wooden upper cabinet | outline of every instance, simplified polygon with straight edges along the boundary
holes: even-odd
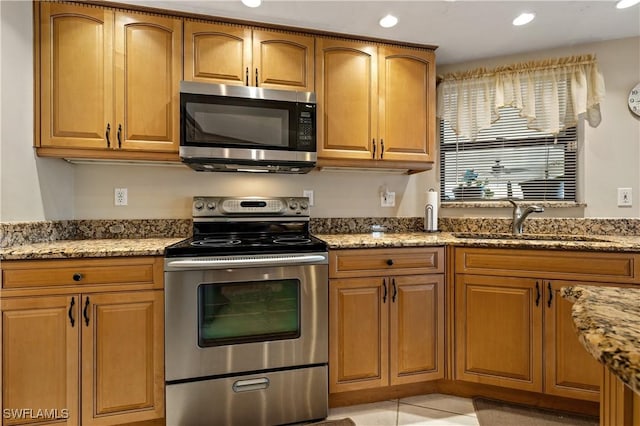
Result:
[[[275,89],[288,89],[302,91],[314,91],[314,38],[310,36],[281,33],[261,30],[253,30],[253,81],[256,86]]]
[[[176,160],[179,147],[179,83],[182,78],[182,20],[173,18],[130,12],[122,12],[93,6],[39,2],[37,12],[39,25],[36,29],[38,48],[39,78],[36,83],[40,106],[36,116],[40,130],[36,143],[39,155],[79,158],[115,158]]]
[[[236,85],[256,86],[273,89],[280,89],[304,91],[314,91],[313,67],[314,37],[263,30],[253,30],[249,28],[231,25],[201,22],[185,21],[184,36],[184,80]]]
[[[432,168],[435,137],[435,57],[433,51],[368,44],[350,41],[318,38],[316,42],[316,85],[318,97],[318,151],[319,165],[400,168],[415,170],[426,170]]]
[[[178,19],[138,14],[117,12],[115,22],[116,116],[117,126],[115,131],[118,148],[129,150],[144,150],[177,152],[179,148],[179,83],[181,75],[182,22]]]
[[[77,295],[63,296],[41,296],[26,298],[2,299],[0,303],[2,309],[0,323],[2,334],[2,398],[0,406],[3,413],[21,410],[32,409],[34,416],[38,409],[57,410],[57,414],[60,419],[54,424],[72,426],[79,424],[79,398],[78,389],[80,328],[79,313],[79,299]],[[53,424],[50,418],[43,417],[26,422],[17,415],[13,419],[2,419],[2,425],[27,424],[32,425]]]
[[[379,158],[389,160],[422,161],[433,161],[433,149],[435,141],[435,56],[432,51],[426,51],[387,47],[379,47],[379,134],[381,150]]]
[[[247,85],[249,80],[249,71],[251,67],[251,30],[247,28],[218,24],[200,22],[184,21],[184,80],[193,81],[237,85]]]
[[[378,122],[377,71],[377,47],[362,43],[318,38],[316,42],[316,88],[318,105],[317,118],[318,158],[370,160],[374,158],[374,143],[376,143]]]
[[[100,8],[91,8],[65,4],[42,2],[40,6],[40,45],[41,55],[40,74],[41,96],[40,100],[41,116],[39,145],[43,147],[92,148],[107,148],[106,134],[108,125],[114,126],[112,90],[113,86],[112,47],[113,13]]]

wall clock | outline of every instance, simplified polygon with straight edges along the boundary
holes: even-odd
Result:
[[[628,104],[629,108],[635,115],[640,116],[640,82],[629,92]]]

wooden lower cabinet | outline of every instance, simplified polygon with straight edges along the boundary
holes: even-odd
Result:
[[[536,304],[536,280],[517,278],[468,275],[456,275],[456,319],[455,323],[456,347],[456,379],[485,384],[538,392],[542,392],[542,310]]]
[[[38,410],[48,410],[59,417],[58,425],[79,425],[79,363],[80,325],[78,320],[79,308],[78,294],[76,295],[5,299],[0,301],[2,312],[0,319],[2,338],[2,425],[27,424],[32,425],[51,424],[51,418],[46,416],[37,419]],[[74,318],[74,325],[70,323],[70,318]]]
[[[586,350],[578,339],[571,316],[571,304],[560,296],[561,287],[581,285],[602,286],[632,286],[640,282],[640,255],[636,253],[614,253],[589,251],[517,249],[473,248],[457,247],[453,250],[454,263],[450,270],[455,271],[454,286],[454,311],[451,316],[454,320],[454,379],[529,391],[592,402],[598,402],[603,368]]]
[[[3,425],[84,425],[109,426],[164,419],[164,302],[162,284],[162,258],[139,257],[135,258],[44,261],[7,261],[2,264],[2,288],[0,324],[2,349],[0,404]]]
[[[334,279],[330,280],[330,393],[334,393],[434,380],[444,377],[444,282],[442,274]]]

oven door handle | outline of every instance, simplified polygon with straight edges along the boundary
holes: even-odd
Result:
[[[181,268],[205,268],[209,266],[223,267],[255,265],[286,264],[297,264],[315,262],[326,262],[326,255],[291,255],[287,256],[279,256],[255,258],[246,256],[236,257],[207,257],[192,259],[185,259],[168,261],[167,266]]]

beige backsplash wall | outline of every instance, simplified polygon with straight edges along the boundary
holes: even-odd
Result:
[[[313,172],[307,175],[258,175],[231,173],[197,173],[183,167],[81,164],[72,165],[58,159],[36,158],[33,149],[33,111],[32,6],[30,2],[0,2],[1,125],[0,133],[0,222],[69,219],[128,218],[186,218],[190,216],[189,201],[195,195],[302,195],[303,188],[315,191],[316,205],[312,209],[313,217],[406,217],[422,215],[426,190],[431,187],[439,189],[437,170],[409,176],[368,172]],[[589,206],[585,209],[560,210],[544,213],[555,216],[620,217],[638,217],[640,201],[640,174],[639,167],[640,121],[632,116],[626,106],[627,92],[640,78],[640,37],[631,39],[585,45],[462,65],[460,69],[481,65],[517,62],[531,58],[543,58],[593,52],[598,55],[607,86],[607,97],[602,106],[603,122],[597,129],[587,128],[582,170],[588,175],[584,187],[584,200]],[[454,211],[442,210],[443,215],[485,216],[492,215],[508,216],[508,209],[461,209]],[[633,187],[633,208],[622,209],[615,206],[615,191],[616,187]],[[383,185],[396,192],[396,208],[380,208],[379,191]],[[114,207],[112,190],[116,187],[128,187],[129,205],[125,207]],[[437,70],[442,72],[453,66]]]

